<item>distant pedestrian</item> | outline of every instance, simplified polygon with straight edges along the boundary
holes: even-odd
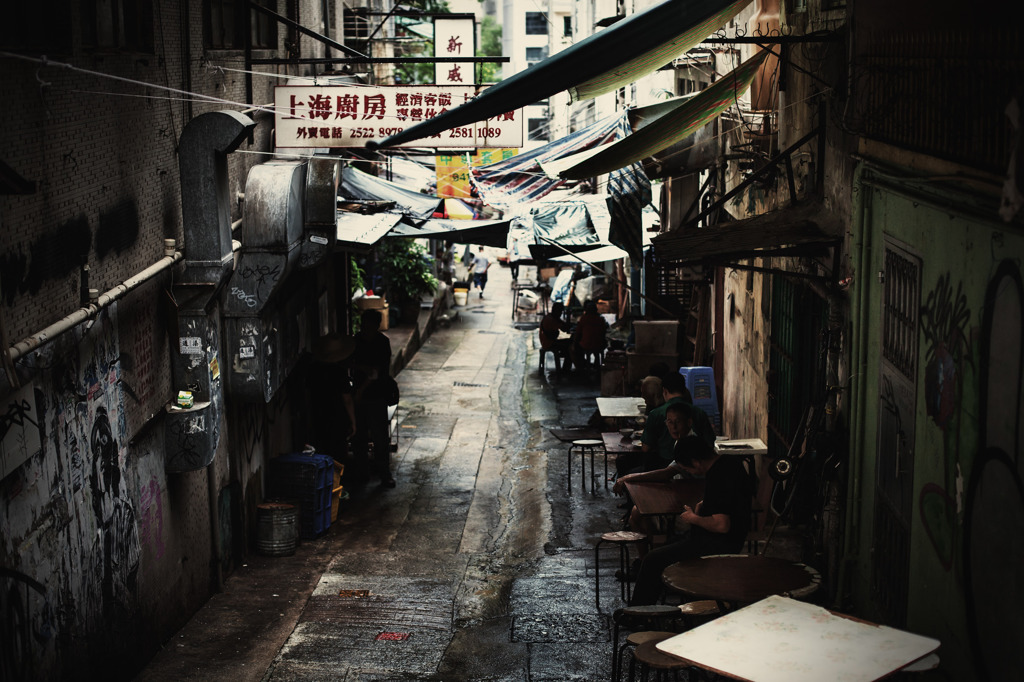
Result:
[[[490,259],[485,255],[483,246],[481,246],[478,253],[473,262],[472,269],[473,280],[475,285],[479,288],[479,298],[483,298],[484,291],[487,281],[487,271],[491,265]]]
[[[512,237],[511,243],[508,250],[508,261],[513,282],[517,281],[520,265],[522,258],[521,246],[517,237]]]

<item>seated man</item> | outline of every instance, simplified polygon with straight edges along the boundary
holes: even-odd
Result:
[[[608,326],[606,321],[598,312],[597,303],[591,300],[584,303],[584,311],[577,323],[572,339],[572,348],[573,360],[577,366],[581,366],[587,354],[597,354],[603,351],[607,345],[606,336]]]
[[[662,572],[666,567],[681,560],[709,555],[737,553],[742,549],[749,528],[751,500],[754,488],[752,479],[744,467],[743,458],[717,454],[700,436],[690,435],[680,441],[680,457],[663,470],[629,475],[625,480],[664,480],[681,471],[696,477],[705,477],[705,499],[693,508],[686,506],[678,518],[691,527],[682,540],[654,549],[646,555],[640,565],[630,605],[656,604],[662,590]]]
[[[539,329],[539,338],[542,351],[550,349],[555,352],[556,360],[556,368],[568,369],[571,364],[569,360],[570,338],[559,339],[559,332],[568,332],[570,328],[568,322],[563,319],[564,304],[560,302],[554,302],[549,313],[542,318]],[[558,363],[564,361],[564,366],[559,367]]]

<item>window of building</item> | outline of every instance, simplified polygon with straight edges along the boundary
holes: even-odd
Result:
[[[563,16],[563,37],[571,37],[573,33],[572,24],[572,16]]]
[[[526,62],[539,62],[548,57],[548,48],[546,47],[526,47]]]
[[[543,12],[526,12],[526,35],[548,35],[548,26],[547,13]]]
[[[44,53],[51,55],[71,53],[72,44],[70,0],[58,0],[54,2],[7,2],[4,11],[4,21],[0,23],[0,48],[19,51]]]
[[[152,53],[154,48],[153,5],[151,0],[82,0],[81,5],[82,45],[88,48],[108,49]]]
[[[549,140],[549,128],[547,119],[543,118],[531,118],[527,120],[528,126],[528,140],[543,141]]]
[[[205,0],[205,18],[204,31],[205,47],[215,49],[241,49],[245,47],[244,36],[244,14],[245,0]],[[251,36],[251,44],[252,48],[277,49],[277,20],[254,9],[250,12]],[[252,0],[257,4],[275,11],[277,7],[275,0]]]

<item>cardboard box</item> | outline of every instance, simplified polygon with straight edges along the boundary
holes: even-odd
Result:
[[[675,354],[677,350],[677,335],[679,327],[679,320],[651,321],[638,321],[632,322],[635,335],[635,349],[637,353],[656,354]]]
[[[381,296],[364,296],[357,299],[356,300],[357,307],[361,310],[372,309],[383,309],[387,307],[386,297]]]
[[[557,270],[553,267],[543,267],[538,269],[538,277],[541,283],[545,283],[557,275]]]
[[[598,299],[596,303],[597,307],[597,312],[600,314],[610,314],[614,312],[612,308],[611,302],[604,300]]]

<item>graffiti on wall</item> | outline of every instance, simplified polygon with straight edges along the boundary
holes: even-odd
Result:
[[[973,365],[969,326],[971,315],[961,281],[954,287],[950,273],[941,276],[925,299],[920,316],[921,330],[926,343],[926,357],[924,394],[928,416],[943,432],[943,459],[944,479],[941,484],[929,483],[922,487],[917,501],[922,521],[937,556],[947,571],[953,567],[956,554],[958,518],[962,515],[962,482],[965,468],[959,448],[961,406],[965,370]]]
[[[34,662],[36,649],[52,640],[54,631],[52,606],[46,598],[46,588],[34,579],[17,571],[0,568],[0,679],[13,681],[37,679]]]
[[[11,394],[0,406],[0,481],[41,449],[40,424],[34,385],[30,384]]]
[[[159,482],[154,475],[140,490],[140,504],[139,533],[140,543],[153,549],[157,559],[161,559],[165,553],[163,519],[163,497]]]

